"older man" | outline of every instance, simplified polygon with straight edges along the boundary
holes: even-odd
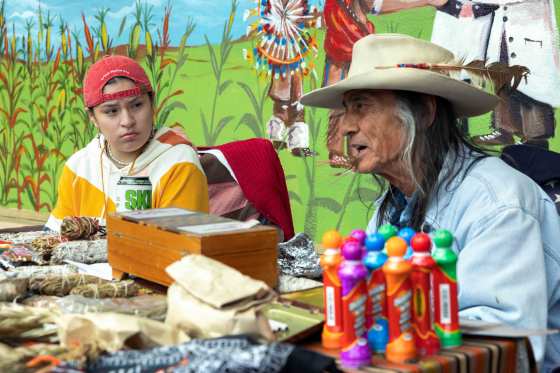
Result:
[[[354,171],[382,176],[390,185],[378,201],[376,213],[369,225],[370,232],[385,222],[426,231],[441,228],[451,229],[456,239],[454,247],[458,254],[459,303],[462,317],[503,322],[515,327],[540,329],[560,327],[560,222],[554,205],[538,185],[497,158],[489,156],[473,145],[457,125],[457,118],[479,115],[491,110],[497,103],[497,97],[449,76],[456,67],[452,53],[434,44],[403,35],[386,34],[366,36],[355,44],[348,77],[336,84],[313,91],[301,98],[304,105],[332,108],[345,107],[345,115],[329,143],[332,151],[339,154]],[[531,339],[537,361],[544,362],[546,371],[560,364],[560,336],[554,335],[545,340],[541,335]]]

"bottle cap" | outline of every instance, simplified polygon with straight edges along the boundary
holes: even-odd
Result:
[[[388,255],[391,256],[403,257],[405,254],[408,246],[405,240],[400,237],[391,237],[386,243],[385,247]]]
[[[398,236],[402,238],[410,245],[410,242],[412,238],[416,233],[415,230],[409,227],[404,227],[398,232]]]
[[[379,233],[384,236],[384,237],[386,241],[390,238],[397,235],[398,231],[398,229],[394,226],[390,224],[383,224],[385,225],[381,225],[378,229],[378,233]]]
[[[340,248],[340,247],[342,243],[342,237],[338,231],[336,230],[328,230],[323,234],[322,241],[322,246],[325,248]]]
[[[367,236],[365,240],[365,244],[367,251],[380,251],[384,248],[385,244],[385,240],[384,236],[379,233],[375,233]]]
[[[435,245],[439,248],[449,248],[452,246],[453,240],[453,235],[447,230],[442,229],[440,230],[436,230],[434,233],[434,240],[433,238]]]
[[[410,242],[410,244],[415,252],[428,252],[429,254],[431,247],[431,240],[428,234],[421,232],[419,232],[413,236]]]
[[[362,256],[362,251],[360,243],[356,241],[350,241],[343,244],[342,249],[342,253],[343,257],[347,260],[360,260]]]
[[[361,229],[355,229],[357,230],[353,230],[350,234],[350,237],[352,237],[356,239],[359,243],[363,245],[367,235],[365,231]]]

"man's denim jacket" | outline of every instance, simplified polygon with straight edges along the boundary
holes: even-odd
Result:
[[[484,158],[468,168],[474,158],[468,154],[462,168],[449,184],[442,182],[442,176],[450,171],[451,158],[448,154],[440,176],[439,191],[428,207],[425,223],[433,229],[448,229],[455,236],[454,249],[458,255],[457,272],[459,287],[460,316],[494,322],[503,322],[515,327],[537,329],[560,328],[560,218],[552,201],[530,178],[510,167],[497,157]],[[560,364],[560,334],[546,337],[538,336],[531,339],[536,359],[545,372]],[[368,224],[368,232],[376,231],[377,215]],[[409,214],[410,202],[403,214]]]

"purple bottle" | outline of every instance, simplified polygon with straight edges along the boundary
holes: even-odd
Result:
[[[367,250],[365,246],[365,242],[367,235],[367,234],[364,230],[360,229],[355,229],[357,230],[353,230],[350,234],[350,238],[351,237],[355,239],[360,243],[362,251],[361,255],[362,259],[366,254]]]
[[[367,333],[366,325],[365,312],[367,301],[367,288],[366,281],[368,272],[361,260],[362,254],[362,245],[356,241],[349,241],[342,246],[342,254],[344,259],[339,268],[339,277],[341,281],[343,328],[342,346],[340,358],[343,365],[350,368],[357,368],[371,364],[371,354],[366,337]]]

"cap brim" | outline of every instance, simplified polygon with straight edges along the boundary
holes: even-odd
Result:
[[[343,106],[343,93],[353,90],[367,89],[378,90],[395,90],[410,91],[439,96],[450,101],[458,117],[470,117],[480,115],[490,111],[497,105],[499,98],[474,86],[459,80],[431,71],[414,68],[396,68],[390,69],[377,70],[353,76],[327,87],[320,88],[308,93],[301,97],[300,101],[303,105],[308,106],[336,109]]]

